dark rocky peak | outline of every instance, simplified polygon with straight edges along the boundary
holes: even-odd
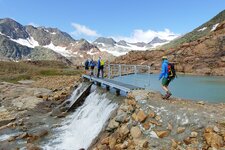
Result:
[[[55,45],[65,46],[75,41],[70,35],[65,32],[63,32],[56,28],[51,28],[39,27],[35,27],[28,25],[30,26],[26,26],[26,30],[40,45],[45,46],[43,45],[48,45],[52,42]]]
[[[121,41],[117,42],[118,45],[127,46],[128,46],[126,41],[124,40],[119,40]]]
[[[8,18],[4,18],[6,19],[0,19],[0,32],[5,35],[8,36],[13,39],[18,39],[20,38],[25,39],[29,37],[29,35],[26,31],[25,27],[12,19]]]
[[[69,34],[60,30],[56,28],[44,28],[45,31],[48,32],[53,36],[55,35],[56,36],[63,36],[63,37],[68,39],[72,41],[75,41]]]
[[[93,48],[97,48],[96,49],[98,48],[92,44],[90,44],[87,40],[83,39],[81,39],[78,41],[78,45],[77,43],[76,48],[81,49],[79,50],[85,51],[89,50]]]
[[[135,45],[139,47],[143,47],[148,45],[147,44],[143,42],[138,42],[137,43],[133,43],[131,44]]]
[[[152,44],[150,45],[157,43],[163,43],[168,41],[164,39],[160,39],[159,37],[154,37],[152,41],[147,44]]]
[[[116,43],[117,42],[113,40],[115,39],[110,38],[101,37],[97,38],[94,42],[95,43],[103,43],[107,45],[112,45],[113,47]]]

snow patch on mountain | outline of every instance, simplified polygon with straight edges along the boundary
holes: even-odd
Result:
[[[100,48],[99,46],[99,50],[103,52],[107,52],[117,57],[123,55],[124,55],[130,51],[124,51],[120,52],[119,50],[116,50],[112,48]]]
[[[89,49],[91,50],[87,52],[87,54],[92,55],[98,54],[100,52],[94,52],[94,50],[93,49]]]
[[[218,22],[217,24],[213,25],[212,29],[210,30],[213,31],[217,28],[217,27],[219,24]]]
[[[206,30],[207,28],[208,27],[204,27],[198,30],[199,32],[202,31]]]
[[[68,50],[65,49],[68,47],[55,46],[52,42],[48,45],[43,46],[43,47],[51,49],[56,52],[62,55],[63,56],[67,57],[71,57],[72,54],[73,53]]]
[[[161,46],[170,42],[171,41],[169,41],[162,43],[158,43],[152,44],[152,48],[157,48],[155,47]]]
[[[4,35],[5,36],[4,34],[0,32],[0,35]]]
[[[15,42],[24,46],[31,47],[29,48],[33,48],[40,45],[39,44],[36,40],[35,41],[33,37],[30,37],[26,39],[18,38],[20,39],[13,39],[11,38],[9,39]]]
[[[115,46],[126,49],[133,50],[147,50],[148,48],[146,46],[142,47],[137,46],[129,43],[125,43],[129,46],[124,46],[116,44],[115,45]]]

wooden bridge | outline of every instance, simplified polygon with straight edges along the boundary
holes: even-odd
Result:
[[[150,74],[150,66],[142,65],[130,65],[112,64],[107,64],[109,65],[105,65],[104,71],[105,71],[104,75],[105,74],[104,78],[98,78],[94,76],[86,75],[82,75],[83,78],[93,82],[100,86],[105,86],[107,90],[110,90],[110,88],[114,88],[116,90],[116,94],[119,95],[121,90],[122,92],[128,93],[133,90],[143,89],[145,89],[134,85],[127,84],[113,80],[112,79],[112,78],[120,76],[128,75],[133,74],[147,73]],[[94,70],[94,75],[96,75],[97,71],[97,69]]]

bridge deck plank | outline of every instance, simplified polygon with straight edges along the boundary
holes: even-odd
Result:
[[[96,82],[98,82],[107,86],[109,86],[113,88],[121,90],[125,92],[130,92],[132,90],[143,89],[143,88],[136,86],[128,84],[127,84],[120,82],[109,79],[104,78],[100,78],[92,77],[88,75],[82,75],[82,77],[93,81]]]

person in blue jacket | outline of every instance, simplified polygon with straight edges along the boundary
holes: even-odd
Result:
[[[97,63],[98,70],[97,77],[98,79],[101,71],[101,73],[102,79],[104,76],[104,62],[101,57],[100,55]]]
[[[90,74],[91,76],[94,75],[94,68],[96,65],[96,64],[93,60],[92,58],[89,63],[89,65],[91,69],[91,73]]]
[[[162,59],[162,65],[161,72],[159,78],[160,81],[162,78],[162,86],[163,90],[167,93],[166,94],[164,97],[163,95],[163,99],[168,99],[172,94],[169,89],[168,86],[171,81],[170,77],[169,79],[168,70],[168,64],[169,64],[168,60],[166,56],[163,56]]]

